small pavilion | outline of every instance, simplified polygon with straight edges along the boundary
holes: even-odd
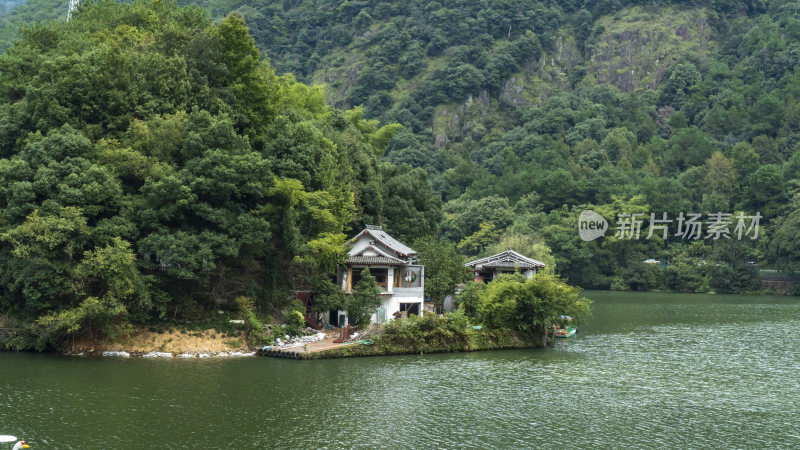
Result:
[[[513,273],[518,272],[529,278],[535,275],[539,269],[545,268],[545,264],[537,260],[525,256],[513,250],[509,249],[501,253],[469,262],[464,265],[474,270],[474,282],[489,282],[499,275],[505,273]]]

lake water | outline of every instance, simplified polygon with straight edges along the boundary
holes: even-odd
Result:
[[[772,297],[586,292],[595,302],[593,315],[576,336],[547,349],[310,361],[257,358],[204,360],[82,359],[55,355],[0,353],[0,433],[24,437],[36,448],[387,448],[627,447],[640,448],[800,448],[800,300],[789,297]]]

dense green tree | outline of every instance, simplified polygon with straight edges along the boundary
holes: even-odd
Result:
[[[479,230],[461,240],[458,244],[458,248],[471,255],[480,255],[484,253],[485,249],[498,239],[501,234],[501,230],[498,230],[493,223],[485,222],[480,224]]]
[[[464,257],[456,253],[456,246],[447,241],[439,240],[433,237],[426,237],[415,240],[412,247],[418,252],[417,262],[425,266],[425,296],[431,299],[437,311],[442,311],[445,296],[454,294],[458,284],[466,282],[470,275],[464,265]]]
[[[359,281],[354,286],[346,301],[345,308],[347,312],[349,322],[355,325],[363,328],[369,325],[371,316],[381,304],[380,291],[374,277],[370,274],[369,269],[364,268],[361,273]]]
[[[422,168],[413,168],[409,165],[393,166],[386,163],[381,169],[383,180],[383,187],[382,191],[384,202],[383,215],[387,230],[401,240],[410,242],[416,237],[434,235],[438,233],[442,216],[441,209],[441,200],[432,191],[428,181],[427,174]]]
[[[729,210],[729,200],[733,194],[738,185],[738,174],[735,169],[732,162],[720,152],[715,152],[707,162],[706,167],[707,174],[704,180],[705,192],[719,195],[724,200],[723,210]]]
[[[315,312],[322,313],[332,310],[342,310],[346,309],[346,297],[344,292],[341,287],[337,285],[324,276],[318,276],[313,280],[312,285],[314,292],[314,299],[312,307]]]
[[[760,212],[763,216],[770,217],[774,217],[779,210],[779,206],[785,199],[785,188],[783,174],[779,166],[774,164],[760,166],[749,178],[749,183],[745,191],[745,203],[751,211]]]
[[[79,298],[72,281],[75,277],[75,263],[80,260],[90,234],[86,219],[79,208],[69,206],[56,208],[54,212],[40,214],[39,210],[35,210],[26,217],[24,221],[15,226],[7,228],[1,237],[8,244],[7,251],[3,252],[4,302],[10,310],[20,310],[33,314],[70,305]]]
[[[473,318],[478,322],[480,322],[481,316],[481,308],[486,289],[487,284],[482,282],[468,282],[463,290],[454,300],[454,305],[466,315]]]
[[[174,317],[224,305],[241,296],[253,298],[257,308],[282,309],[289,290],[314,284],[314,280],[329,275],[343,258],[348,228],[384,217],[408,235],[437,233],[440,207],[424,170],[380,165],[379,160],[400,126],[364,118],[361,110],[341,111],[327,107],[322,90],[297,83],[291,75],[277,76],[268,59],[262,58],[242,18],[234,15],[214,23],[200,8],[159,1],[126,3],[102,2],[83,4],[69,23],[49,22],[23,30],[19,41],[0,56],[0,166],[2,219],[0,223],[0,271],[3,281],[0,312],[19,316],[31,334],[12,345],[17,348],[54,346],[67,337],[93,331],[115,336],[128,330],[130,322],[157,320],[168,312]],[[374,309],[363,297],[361,309]]]
[[[341,260],[347,233],[368,223],[379,223],[407,243],[421,236],[442,237],[471,255],[514,245],[544,261],[549,247],[556,271],[572,283],[603,288],[622,278],[627,287],[726,292],[754,290],[755,263],[792,270],[791,222],[796,205],[787,203],[797,188],[800,117],[796,4],[714,1],[704,9],[691,2],[608,1],[591,3],[527,1],[515,2],[262,2],[256,5],[217,0],[199,1],[213,16],[196,7],[179,8],[170,2],[84,3],[69,22],[35,22],[65,16],[65,7],[46,0],[28,0],[0,17],[0,127],[0,233],[5,244],[0,250],[0,303],[6,311],[49,319],[39,330],[56,337],[100,326],[99,316],[121,331],[126,321],[177,313],[196,303],[209,307],[239,296],[253,297],[259,308],[280,306],[292,288],[312,286]],[[758,240],[699,246],[676,237],[663,241],[580,240],[574,227],[580,210],[597,207],[612,224],[623,208],[644,207],[655,213],[760,211],[764,230]],[[649,24],[673,21],[679,39],[640,84],[626,85],[628,72],[640,73],[636,53],[627,43],[605,53],[604,43],[640,32],[639,6],[645,6]],[[131,252],[145,293],[109,300],[106,283],[84,259],[113,251],[121,262]],[[682,14],[708,19],[711,33],[681,32]],[[669,260],[668,267],[642,267],[643,258]],[[326,85],[324,90],[299,83],[293,78]]]
[[[780,226],[776,231],[769,250],[770,256],[780,269],[786,272],[791,273],[800,271],[800,236],[797,235],[800,231],[800,211],[794,211],[785,218]]]
[[[448,238],[454,241],[458,241],[475,233],[481,229],[481,224],[490,224],[497,230],[501,230],[512,223],[514,214],[509,201],[505,197],[493,196],[477,200],[469,200],[461,199],[445,204],[443,210],[445,217],[443,225],[443,234]]]
[[[542,273],[527,280],[519,274],[501,276],[489,283],[483,295],[483,300],[480,311],[483,321],[487,326],[495,328],[509,328],[526,334],[541,333],[546,327],[555,324],[560,315],[578,316],[589,312],[591,302],[580,294],[579,289],[568,285],[554,275]]]

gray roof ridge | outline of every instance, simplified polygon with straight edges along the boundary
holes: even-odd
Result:
[[[405,261],[403,261],[396,258],[391,257],[377,256],[350,256],[345,260],[345,264],[353,264],[376,265],[382,265],[405,266],[409,264]]]
[[[356,240],[365,233],[367,233],[390,249],[404,256],[412,256],[418,254],[414,250],[394,238],[377,226],[371,225],[367,225],[365,229],[358,233],[352,240]]]
[[[525,256],[511,249],[505,251],[497,254],[472,261],[465,264],[466,267],[473,267],[499,261],[507,261],[508,259],[517,260],[515,262],[521,262],[536,266],[545,267],[546,265],[540,261]]]
[[[368,245],[362,252],[368,249],[371,249],[375,251],[381,255],[381,256],[393,259],[399,262],[405,263],[406,261],[403,260],[384,251],[378,247],[374,245]],[[353,256],[363,256],[363,254],[358,254],[360,255],[350,255]]]

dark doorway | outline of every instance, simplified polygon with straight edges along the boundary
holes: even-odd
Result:
[[[410,315],[420,315],[420,303],[400,303],[400,307],[401,317],[407,317]]]

